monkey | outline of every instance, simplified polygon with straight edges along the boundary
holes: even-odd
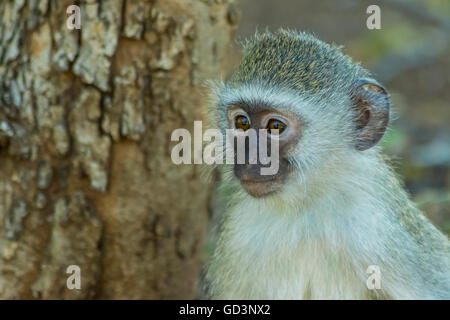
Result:
[[[435,227],[412,202],[378,143],[388,127],[392,112],[390,95],[385,87],[373,78],[371,73],[342,52],[340,47],[323,42],[310,33],[281,29],[274,32],[265,31],[244,42],[241,62],[227,80],[215,82],[212,88],[211,118],[220,130],[268,130],[267,143],[276,139],[279,143],[279,171],[269,176],[260,175],[261,163],[222,164],[221,169],[222,183],[229,191],[228,205],[222,218],[220,234],[213,254],[204,271],[208,296],[213,299],[450,299],[450,247],[448,238]],[[379,286],[374,288],[369,285],[371,265],[379,269]]]

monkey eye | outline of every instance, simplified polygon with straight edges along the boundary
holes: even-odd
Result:
[[[249,119],[246,116],[240,115],[235,118],[235,126],[237,129],[241,129],[245,131],[250,128],[250,123]]]
[[[267,125],[267,129],[271,132],[273,130],[279,130],[278,133],[279,134],[281,134],[286,128],[286,124],[279,120],[275,119],[270,119]]]

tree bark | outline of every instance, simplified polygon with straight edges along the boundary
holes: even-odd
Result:
[[[69,0],[2,0],[0,4],[0,298],[84,299],[88,298],[127,299],[194,298],[208,216],[207,207],[212,182],[201,178],[199,166],[173,164],[170,157],[172,131],[177,128],[192,129],[194,120],[202,120],[206,105],[204,81],[218,76],[225,69],[236,22],[236,13],[233,0],[87,0],[73,3]],[[69,30],[66,25],[68,5],[77,4],[81,7],[81,29]],[[68,289],[66,268],[75,264],[81,269],[81,289]]]

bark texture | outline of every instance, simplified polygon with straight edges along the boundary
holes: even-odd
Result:
[[[233,0],[90,0],[73,2],[69,0],[1,0],[0,5],[0,298],[80,299],[84,298],[125,299],[194,298],[207,219],[207,205],[211,182],[200,177],[201,169],[193,165],[175,166],[170,159],[170,134],[176,128],[192,128],[194,120],[202,119],[206,101],[203,83],[207,78],[216,78],[225,69],[236,22],[236,11]],[[81,30],[68,30],[66,8],[75,3],[81,7]],[[70,264],[81,267],[81,290],[68,290],[66,269]]]

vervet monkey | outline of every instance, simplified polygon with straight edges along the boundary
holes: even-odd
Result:
[[[447,237],[437,230],[413,204],[376,145],[386,131],[390,113],[390,97],[386,89],[366,70],[346,56],[336,47],[328,45],[309,34],[282,30],[273,33],[266,32],[245,43],[241,64],[226,83],[219,83],[214,90],[213,116],[220,129],[267,129],[271,138],[279,141],[279,169],[276,174],[265,176],[260,174],[261,163],[226,165],[223,170],[224,182],[233,191],[224,217],[221,234],[206,276],[211,297],[221,299],[450,299],[450,246]],[[379,289],[367,285],[369,276],[366,272],[370,266],[376,266],[380,272]],[[273,129],[278,129],[278,134],[270,134]]]

